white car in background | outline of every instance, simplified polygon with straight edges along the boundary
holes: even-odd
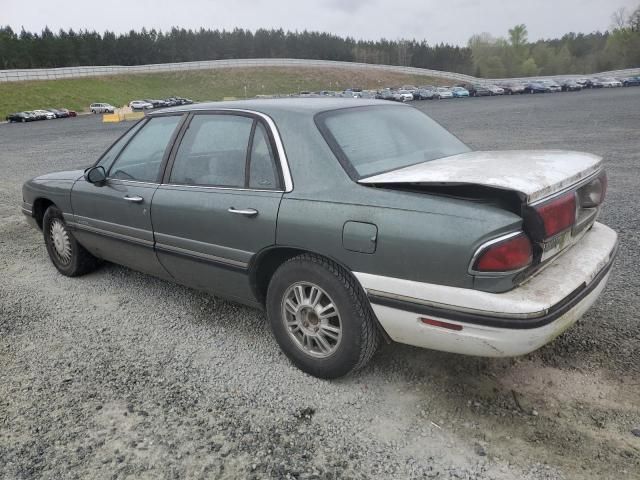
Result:
[[[601,84],[606,88],[622,87],[623,86],[622,82],[612,77],[604,77],[606,78],[601,78],[599,79]]]
[[[142,100],[134,100],[129,103],[129,107],[133,109],[134,110],[143,110],[152,109],[154,108],[152,103]]]
[[[34,110],[33,112],[36,116],[40,116],[43,117],[48,120],[55,119],[56,115],[52,112],[45,110],[37,109],[39,110]]]
[[[413,95],[410,91],[402,89],[400,89],[394,94],[394,98],[398,101],[405,102],[414,100],[414,96]]]
[[[435,90],[433,98],[438,99],[444,99],[453,98],[453,92],[447,87],[439,87]]]
[[[487,85],[486,88],[490,91],[492,95],[504,95],[504,89],[496,85]]]
[[[107,103],[94,103],[90,105],[90,111],[95,114],[100,113],[114,113],[115,111],[115,107]]]

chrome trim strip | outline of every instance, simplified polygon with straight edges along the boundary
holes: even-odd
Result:
[[[182,248],[166,244],[156,243],[155,245],[157,250],[163,250],[168,252],[180,254],[196,258],[213,262],[220,263],[244,269],[248,268],[248,263],[229,259]]]
[[[96,234],[101,235],[123,241],[146,247],[153,248],[154,245],[152,241],[150,241],[122,234],[105,230],[98,228],[86,225],[80,224],[76,222],[72,222],[66,221],[67,225],[77,230],[81,230]]]
[[[21,209],[22,213],[28,216],[33,216],[33,211],[28,209],[27,208],[23,206]]]
[[[143,185],[156,186],[160,185],[160,184],[152,182],[148,182],[129,180],[128,180],[109,177],[105,180],[107,181],[116,182],[121,182],[127,184],[134,184]]]
[[[275,141],[284,181],[286,193],[293,191],[293,182],[288,162],[280,135],[276,125],[272,118],[264,113],[253,110],[225,107],[227,108],[197,108],[173,110],[169,112],[156,112],[148,114],[149,117],[153,117],[155,113],[178,113],[201,112],[234,112],[247,113],[258,116],[267,123]]]
[[[475,251],[468,268],[468,273],[475,276],[490,277],[500,277],[513,275],[527,269],[531,265],[528,265],[519,269],[502,272],[482,272],[474,270],[473,267],[477,259],[483,251],[492,245],[509,239],[516,236],[523,234],[521,230],[499,236],[484,243]]]
[[[604,171],[604,167],[600,166],[597,170],[583,179],[576,183],[566,187],[565,188],[533,202],[534,203],[527,204],[532,207],[542,204],[554,198],[562,195],[572,190],[577,190],[591,181],[596,177],[600,175]]]
[[[227,190],[239,191],[254,192],[265,192],[280,193],[284,193],[284,190],[257,189],[249,189],[237,187],[226,187],[198,185],[176,184],[167,183],[160,186],[161,187],[171,187],[197,189]]]
[[[115,234],[136,239],[139,239],[146,242],[153,243],[154,239],[153,233],[150,229],[146,229],[105,221],[78,215],[73,216],[73,215],[69,213],[64,214],[65,221],[70,221],[83,226],[87,226],[101,231],[112,232]]]

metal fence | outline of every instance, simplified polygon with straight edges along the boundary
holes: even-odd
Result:
[[[11,82],[89,77],[124,74],[171,72],[191,70],[206,70],[226,68],[279,67],[334,68],[364,70],[378,70],[415,75],[420,75],[466,83],[477,82],[487,83],[515,79],[485,79],[457,73],[412,67],[336,61],[318,60],[268,58],[266,59],[238,59],[156,64],[129,66],[90,66],[36,69],[0,70],[0,82]],[[596,75],[618,77],[625,76],[640,75],[640,68],[606,72],[602,72]],[[524,80],[550,78],[537,76],[528,78],[519,78],[514,80]],[[563,77],[572,77],[577,78],[585,75],[563,75]]]

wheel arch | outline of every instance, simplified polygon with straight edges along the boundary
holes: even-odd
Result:
[[[252,292],[259,303],[264,307],[266,302],[267,289],[271,278],[279,266],[288,260],[299,255],[308,254],[316,255],[324,258],[334,263],[344,269],[346,273],[352,277],[355,284],[359,286],[368,302],[368,295],[349,267],[342,262],[333,257],[314,250],[291,246],[279,245],[276,245],[266,248],[254,255],[249,265],[249,280]],[[379,321],[369,302],[368,305],[377,328],[385,342],[391,343],[391,340]]]
[[[43,226],[43,218],[46,211],[51,205],[56,206],[56,204],[51,200],[45,197],[39,197],[33,202],[32,209],[32,214],[39,228],[42,230]]]
[[[292,258],[304,254],[312,254],[324,257],[340,266],[352,275],[350,268],[335,258],[313,250],[299,247],[280,245],[275,245],[266,248],[254,255],[249,265],[249,279],[252,291],[259,303],[265,305],[266,294],[270,279],[280,265]]]

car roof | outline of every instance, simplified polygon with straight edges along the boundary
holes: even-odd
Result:
[[[161,113],[201,111],[224,109],[248,110],[263,113],[267,115],[290,112],[314,115],[321,112],[352,107],[381,105],[400,107],[406,107],[406,105],[396,104],[381,100],[365,99],[356,99],[329,97],[307,98],[292,98],[258,99],[210,102],[167,108],[157,112],[149,113],[150,116]]]

